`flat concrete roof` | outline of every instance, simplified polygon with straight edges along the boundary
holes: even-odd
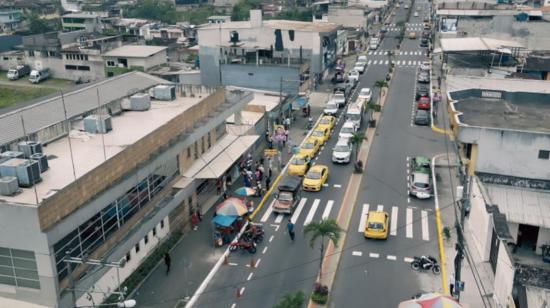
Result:
[[[126,45],[121,47],[114,49],[102,55],[108,57],[124,57],[139,58],[148,57],[158,53],[168,48],[167,47],[159,46],[135,45]]]
[[[99,17],[99,15],[93,12],[80,12],[76,13],[71,13],[60,16],[63,18],[95,18]]]
[[[471,98],[458,101],[453,105],[456,111],[462,113],[462,122],[467,125],[496,128],[527,131],[546,132],[550,132],[550,103],[541,101],[516,101],[512,102],[507,100],[499,99],[475,98]]]
[[[448,75],[446,84],[447,90],[450,93],[457,91],[471,89],[498,90],[496,91],[517,92],[542,93],[550,94],[550,87],[548,81],[522,79],[506,78],[495,78],[475,76],[464,76]]]
[[[304,32],[309,32],[326,33],[335,31],[339,29],[340,25],[328,22],[309,22],[285,20],[263,20],[262,27],[285,30],[292,30]],[[198,30],[214,30],[222,28],[223,29],[251,29],[252,25],[250,21],[232,21],[219,24],[206,24],[201,26]]]
[[[98,134],[91,134],[83,132],[83,121],[74,123],[70,135],[76,178],[79,178],[100,165],[106,160],[117,154],[174,118],[181,114],[201,100],[201,98],[179,97],[173,101],[152,101],[150,110],[144,111],[125,111],[121,115],[112,117],[112,124],[113,130],[104,135]],[[40,203],[42,199],[62,189],[74,181],[73,168],[68,138],[64,137],[43,147],[43,153],[49,157],[48,162],[50,168],[42,174],[42,181],[31,188],[23,188],[20,194],[13,196],[0,196],[0,201],[32,205]],[[35,188],[37,193],[35,197]]]

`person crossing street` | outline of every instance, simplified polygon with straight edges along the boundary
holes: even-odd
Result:
[[[288,219],[287,228],[288,232],[290,237],[293,242],[295,238],[294,225],[294,224],[290,218]]]

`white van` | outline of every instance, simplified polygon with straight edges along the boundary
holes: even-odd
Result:
[[[362,104],[361,105],[357,104],[351,104],[348,108],[346,112],[345,117],[346,121],[352,122],[358,130],[361,126],[363,109]]]
[[[49,68],[44,68],[46,69],[38,70],[32,70],[29,77],[29,81],[34,84],[38,83],[50,77],[50,72]]]
[[[376,50],[378,47],[379,42],[379,38],[375,37],[374,37],[370,39],[369,45],[369,49],[372,50]]]

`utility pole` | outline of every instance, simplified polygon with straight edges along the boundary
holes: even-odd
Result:
[[[461,181],[462,185],[462,195],[460,199],[461,200],[457,200],[460,211],[459,221],[455,221],[455,225],[457,233],[457,243],[455,247],[456,253],[457,251],[454,261],[455,271],[454,292],[457,300],[460,301],[460,289],[459,284],[462,284],[461,279],[461,274],[462,262],[464,258],[464,250],[465,244],[463,229],[465,219],[467,212],[469,212],[470,205],[469,194],[470,186],[471,179],[467,173],[460,168],[459,167]]]

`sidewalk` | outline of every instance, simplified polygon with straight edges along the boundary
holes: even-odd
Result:
[[[203,221],[199,223],[198,231],[188,231],[171,251],[172,267],[170,272],[167,276],[162,260],[136,291],[129,297],[135,299],[140,307],[157,307],[161,308],[183,307],[187,298],[191,297],[215,264],[223,254],[227,247],[213,248],[212,230],[210,222],[216,207],[213,207],[203,214]],[[293,144],[299,144],[306,135],[307,118],[303,117],[301,110],[294,110],[295,119],[291,124],[289,134]],[[310,95],[311,115],[315,120],[320,116],[328,98],[328,92],[314,92]],[[238,188],[243,186],[243,179],[239,177],[233,181],[232,186],[228,187],[228,194]],[[282,160],[283,166],[287,163],[291,156],[288,152],[288,146],[282,150]],[[276,158],[273,162],[273,170],[272,183],[280,172]],[[251,198],[256,206],[260,201],[260,197]],[[264,164],[267,172],[267,159]],[[216,204],[221,201],[222,195],[219,200]]]
[[[455,212],[456,205],[453,201],[453,194],[456,194],[456,186],[460,183],[457,172],[458,163],[455,154],[450,154],[450,163],[445,153],[436,158],[435,164],[436,170],[437,192],[441,213],[442,226],[451,228],[451,238],[443,240],[446,263],[448,285],[455,276],[454,260],[456,255],[455,245],[457,240],[455,224],[456,219]],[[467,245],[472,242],[472,234],[465,227],[465,239],[469,254],[474,265],[473,269],[466,257],[462,260],[461,279],[464,283],[464,290],[460,294],[460,303],[466,308],[471,308],[484,307],[484,301],[478,288],[485,291],[480,292],[485,294],[485,302],[489,307],[493,307],[492,297],[494,276],[490,266],[489,262],[482,262],[479,254],[473,245]]]

